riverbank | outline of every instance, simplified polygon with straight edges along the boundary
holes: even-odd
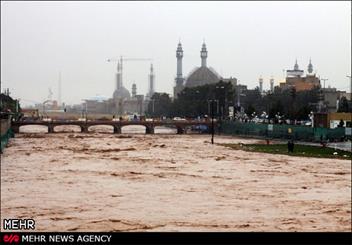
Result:
[[[296,142],[293,152],[288,152],[287,144],[228,144],[220,144],[220,145],[231,148],[235,150],[241,150],[251,152],[260,152],[265,153],[286,155],[293,156],[307,157],[324,158],[341,159],[352,160],[352,153],[350,152],[332,148],[325,147],[314,145],[301,144]]]

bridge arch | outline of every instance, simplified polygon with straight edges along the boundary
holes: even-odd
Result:
[[[141,134],[147,133],[147,134],[154,130],[154,128],[153,127],[151,131],[151,128],[146,125],[142,124],[136,125],[138,124],[134,125],[133,124],[131,125],[121,125],[121,133]]]
[[[12,128],[15,133],[47,133],[48,131],[48,126],[44,125],[40,125],[35,124],[31,125],[21,125],[14,127],[16,128],[12,127]]]
[[[53,132],[82,132],[82,130],[81,126],[73,124],[71,125],[72,124],[67,124],[65,125],[54,125],[52,126],[53,130]]]
[[[166,126],[162,125],[157,125],[159,126],[155,126],[154,130],[155,134],[175,134],[177,133],[177,129],[175,125],[170,125]]]
[[[98,124],[94,125],[88,126],[88,132],[92,132],[105,133],[114,133],[116,131],[115,126],[107,124]]]

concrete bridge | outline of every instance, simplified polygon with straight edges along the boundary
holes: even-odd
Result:
[[[177,130],[177,134],[182,134],[185,132],[185,128],[190,126],[199,125],[205,125],[211,128],[211,121],[206,122],[194,121],[105,121],[99,120],[89,121],[91,120],[85,121],[75,121],[71,120],[61,121],[57,121],[18,121],[12,122],[11,126],[14,133],[19,133],[20,126],[32,125],[36,125],[47,126],[48,130],[48,133],[54,133],[54,129],[56,126],[69,125],[75,125],[80,127],[82,132],[87,133],[89,127],[99,125],[107,125],[113,127],[113,132],[119,134],[121,133],[121,128],[125,126],[134,125],[140,125],[146,127],[146,134],[154,134],[154,130],[156,126],[174,126]],[[218,125],[214,122],[214,128]]]

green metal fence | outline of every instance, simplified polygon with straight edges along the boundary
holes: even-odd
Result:
[[[230,135],[253,136],[258,136],[268,138],[288,139],[292,139],[306,141],[339,141],[343,139],[352,139],[351,135],[346,135],[346,128],[337,128],[333,129],[323,128],[315,128],[303,126],[285,125],[279,125],[247,123],[234,122],[230,122],[222,122],[221,128],[222,133]]]
[[[0,118],[0,153],[2,153],[4,148],[5,148],[9,140],[9,138],[14,137],[14,134],[11,128],[11,115],[6,114],[5,117],[4,115],[0,115],[4,117],[3,118]]]
[[[9,128],[6,133],[0,136],[1,145],[0,146],[0,152],[2,153],[4,148],[5,148],[9,140],[9,139],[14,137],[14,133],[13,132],[11,129],[12,128]]]

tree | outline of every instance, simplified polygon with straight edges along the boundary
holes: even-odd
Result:
[[[209,114],[208,107],[208,101],[212,99],[218,100],[219,104],[219,108],[223,110],[223,114],[226,115],[228,105],[232,103],[233,99],[233,90],[232,85],[229,81],[228,83],[221,81],[215,84],[207,84],[202,86],[190,87],[192,88],[187,87],[180,92],[177,99],[173,101],[171,114],[174,116],[189,117],[194,118],[199,116],[203,116]]]
[[[348,100],[347,100],[345,96],[343,96],[340,100],[339,105],[338,112],[352,112],[352,108],[349,108]]]
[[[219,81],[217,84],[208,84],[191,88],[187,87],[181,91],[177,98],[172,101],[167,94],[155,94],[148,106],[148,114],[155,116],[164,116],[173,117],[177,116],[194,118],[200,116],[209,115],[208,101],[214,99],[218,101],[220,111],[226,117],[229,105],[236,105],[238,97],[238,87],[233,87],[230,82]],[[315,88],[311,90],[301,91],[297,91],[294,89],[283,89],[276,87],[273,93],[262,96],[259,91],[259,88],[241,91],[240,103],[245,109],[246,115],[251,115],[255,112],[260,115],[264,110],[269,116],[269,118],[274,118],[278,113],[286,118],[294,120],[306,120],[311,111],[315,111],[317,102],[319,101],[319,88]],[[341,110],[351,110],[352,108],[346,109],[348,102],[345,98],[341,98]]]
[[[290,95],[294,101],[295,97],[296,98],[297,93],[295,87],[294,87],[290,89]]]
[[[255,109],[252,104],[249,104],[245,110],[245,113],[250,116],[255,112]]]
[[[260,113],[264,110],[266,110],[265,106],[263,106],[263,99],[259,91],[259,88],[258,88],[251,90],[247,90],[241,91],[242,97],[240,94],[240,105],[245,108],[245,111],[248,116],[250,111],[251,113],[249,114],[252,114],[255,110],[256,113]],[[236,91],[235,96],[236,94],[236,101],[238,98],[238,94]],[[254,108],[254,111],[252,112],[251,112],[253,108]]]
[[[152,97],[150,102],[149,102],[147,110],[147,114],[153,117],[158,117],[165,116],[169,117],[171,113],[172,103],[171,99],[167,93],[154,93]]]

